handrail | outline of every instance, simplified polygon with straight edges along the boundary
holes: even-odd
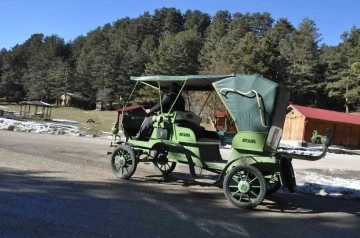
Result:
[[[326,154],[328,150],[328,147],[331,145],[332,141],[329,128],[327,128],[326,133],[326,135],[321,138],[321,141],[323,145],[322,153],[318,155],[304,155],[292,153],[280,152],[275,152],[275,156],[277,157],[288,158],[306,160],[311,161],[315,161],[320,159],[324,157]]]

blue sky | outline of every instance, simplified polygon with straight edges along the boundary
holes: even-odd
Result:
[[[188,9],[197,10],[208,13],[212,16],[219,10],[227,10],[231,13],[239,12],[243,13],[250,12],[269,12],[275,20],[281,17],[286,17],[296,27],[305,16],[315,20],[323,39],[322,43],[337,45],[340,41],[340,34],[354,26],[360,27],[360,1],[354,0],[300,0],[296,1],[290,0],[172,0],[132,0],[128,1],[110,0],[0,0],[0,49],[4,47],[8,49],[17,44],[21,44],[35,33],[42,33],[46,35],[56,34],[68,41],[80,35],[86,35],[89,31],[127,16],[136,17],[148,10],[152,14],[154,9],[164,7],[175,7],[183,13]]]

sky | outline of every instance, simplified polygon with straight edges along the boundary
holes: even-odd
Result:
[[[296,1],[290,0],[132,0],[128,1],[112,0],[18,0],[0,0],[0,48],[10,49],[17,44],[23,44],[32,34],[42,33],[46,36],[55,34],[69,41],[81,35],[85,35],[90,31],[98,27],[125,17],[135,18],[147,11],[152,14],[156,8],[169,7],[174,7],[183,13],[187,10],[199,10],[212,16],[219,10],[227,10],[232,14],[238,12],[242,13],[269,12],[275,20],[285,16],[296,28],[303,18],[308,17],[316,22],[323,39],[321,42],[330,45],[338,45],[341,41],[340,37],[343,32],[350,30],[353,25],[360,29],[360,1],[354,0],[300,0]]]

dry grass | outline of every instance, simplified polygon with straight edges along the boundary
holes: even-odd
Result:
[[[53,107],[51,117],[53,119],[63,119],[75,121],[79,122],[81,124],[76,124],[81,130],[85,130],[91,133],[98,134],[103,131],[110,132],[113,123],[116,121],[117,113],[116,111],[98,111],[94,110],[90,111],[83,111],[85,110],[69,107]],[[3,107],[2,109],[9,111],[15,111],[20,112],[20,106],[12,104],[13,105],[0,105],[0,108]],[[93,119],[96,123],[86,123],[86,119]],[[35,107],[32,107],[30,113],[34,113]]]

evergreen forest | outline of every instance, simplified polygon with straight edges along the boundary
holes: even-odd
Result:
[[[68,42],[58,35],[45,36],[41,33],[34,33],[24,42],[9,49],[0,49],[0,99],[17,101],[27,99],[36,99],[49,102],[62,93],[68,92],[88,100],[118,101],[129,96],[133,86],[130,76],[153,75],[226,74],[231,73],[257,74],[284,85],[290,91],[291,103],[346,112],[356,110],[359,102],[360,76],[360,29],[355,26],[350,29],[344,29],[344,33],[340,36],[341,42],[336,46],[329,46],[322,43],[322,35],[314,20],[304,17],[296,27],[286,18],[274,19],[269,12],[241,13],[232,13],[226,10],[220,10],[213,16],[199,10],[189,10],[182,12],[175,8],[160,8],[151,13],[145,12],[136,18],[125,17],[92,30],[85,36],[81,35]],[[147,87],[136,91],[136,102],[141,103],[151,103],[158,99],[152,90]],[[199,102],[199,95],[188,93],[189,102]]]

